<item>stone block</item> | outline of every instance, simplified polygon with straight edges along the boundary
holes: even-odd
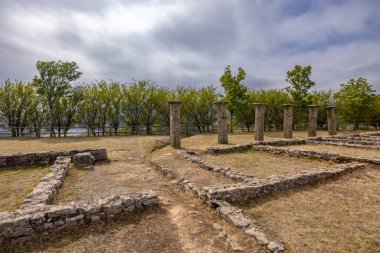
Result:
[[[74,165],[85,166],[92,166],[95,161],[95,159],[91,154],[90,152],[86,152],[82,153],[79,153],[74,155],[73,157],[73,161]]]

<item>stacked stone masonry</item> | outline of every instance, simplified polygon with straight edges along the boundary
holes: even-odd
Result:
[[[63,185],[64,179],[68,172],[70,166],[71,158],[69,157],[57,157],[54,164],[51,168],[49,173],[44,177],[42,178],[40,182],[26,198],[24,202],[24,208],[30,207],[34,205],[43,205],[50,204],[55,199],[58,189]]]
[[[207,204],[223,219],[229,223],[244,231],[244,233],[255,240],[259,243],[266,246],[266,249],[270,252],[276,253],[284,250],[284,244],[276,240],[270,238],[257,224],[257,222],[245,217],[241,210],[238,210],[227,202],[213,199],[209,199],[204,190],[200,190],[200,187],[193,183],[189,180],[183,178],[177,179],[175,174],[172,169],[158,165],[156,163],[156,168],[165,176],[171,179],[173,179],[172,182],[179,186],[182,190],[188,193],[194,197],[199,199],[203,202]]]
[[[262,228],[258,226],[258,222],[246,217],[242,212],[242,211],[237,209],[228,203],[224,201],[219,201],[211,200],[210,203],[213,208],[215,208],[218,215],[231,224],[243,230],[246,235],[253,238],[259,243],[266,246],[266,249],[270,252],[276,253],[285,250],[284,244],[272,238],[266,234]]]
[[[299,157],[307,157],[313,159],[318,159],[337,162],[352,162],[369,163],[377,165],[380,165],[380,158],[371,158],[356,156],[341,155],[337,153],[329,152],[320,152],[301,149],[291,149],[283,147],[266,146],[260,145],[256,145],[252,146],[253,150],[269,152],[278,155],[285,155]]]
[[[92,203],[81,203],[66,205],[39,205],[26,209],[21,209],[14,212],[6,212],[0,213],[0,245],[3,240],[23,237],[24,238],[47,231],[55,229],[60,229],[77,225],[94,222],[101,220],[106,220],[115,216],[127,214],[135,210],[141,209],[145,207],[157,205],[159,203],[157,195],[153,192],[146,192],[138,195],[127,195],[113,196],[96,201]]]
[[[136,210],[139,210],[145,207],[157,205],[159,202],[156,192],[150,191],[139,194],[135,194],[115,196],[101,199],[91,203],[88,202],[72,203],[68,205],[48,205],[53,202],[58,190],[62,185],[65,177],[68,173],[73,155],[86,151],[90,158],[98,161],[107,160],[107,154],[105,149],[87,149],[85,150],[77,150],[48,152],[28,154],[19,154],[15,156],[7,156],[9,162],[18,157],[24,157],[22,164],[28,161],[38,162],[49,161],[54,157],[57,157],[49,172],[40,182],[34,190],[26,198],[23,208],[13,212],[4,212],[0,213],[0,246],[5,240],[21,239],[30,239],[42,233],[53,230],[57,230],[81,224],[86,224],[103,220],[107,220],[117,215],[124,215]],[[57,154],[70,155],[65,157],[57,156]],[[35,157],[45,157],[43,159],[35,159]],[[6,165],[15,164],[15,162],[6,163]],[[39,154],[45,154],[41,156]]]
[[[229,202],[238,202],[257,199],[267,195],[294,188],[306,185],[311,185],[323,182],[328,179],[332,179],[353,171],[355,170],[364,168],[367,164],[359,163],[351,163],[347,164],[336,165],[335,167],[317,171],[305,172],[290,174],[282,176],[275,175],[252,183],[231,185],[220,187],[211,186],[209,187],[203,187],[208,200],[211,199],[221,200]]]
[[[177,154],[180,158],[185,159],[191,162],[196,164],[201,168],[208,170],[212,172],[220,174],[226,177],[235,181],[242,182],[249,182],[257,179],[258,178],[251,175],[250,175],[242,173],[236,172],[231,171],[230,168],[220,166],[216,166],[205,161],[194,155],[192,155],[196,153],[190,151],[186,152],[182,151],[177,151]]]
[[[4,155],[0,155],[0,167],[8,167],[29,165],[42,164],[46,164],[53,163],[57,157],[62,156],[68,156],[72,158],[75,154],[81,153],[88,152],[94,157],[95,161],[103,161],[108,160],[107,153],[105,148],[100,148],[98,149],[80,149],[74,150],[52,151],[42,152],[24,153]]]

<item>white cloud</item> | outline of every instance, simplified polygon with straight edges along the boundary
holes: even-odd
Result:
[[[285,72],[297,64],[313,66],[313,78],[321,89],[339,89],[338,84],[363,75],[380,91],[380,77],[378,73],[380,48],[380,29],[378,25],[380,5],[375,1],[345,1],[338,4],[321,0],[310,2],[301,0],[297,2],[311,6],[301,11],[296,9],[293,1],[265,1],[261,0],[219,1],[215,0],[205,1],[164,1],[154,0],[147,1],[74,2],[23,2],[12,1],[0,3],[1,22],[0,27],[0,79],[15,78],[28,81],[36,74],[35,61],[57,59],[77,61],[83,74],[82,80],[109,79],[129,81],[133,78],[140,79],[154,79],[160,84],[173,87],[179,84],[197,85],[213,83],[217,84],[225,66],[230,64],[234,69],[241,65],[248,74],[247,84],[256,87],[284,87]]]

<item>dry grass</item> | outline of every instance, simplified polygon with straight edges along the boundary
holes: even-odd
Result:
[[[49,171],[49,167],[35,167],[27,168],[18,167],[14,168],[4,168],[0,169],[0,211],[12,211],[21,207],[26,197],[40,181],[42,177],[46,175]]]
[[[94,199],[115,194],[123,194],[151,189],[156,191],[159,195],[161,208],[134,216],[130,217],[126,220],[102,225],[98,225],[59,232],[43,239],[39,239],[7,248],[0,248],[0,252],[41,252],[224,252],[234,252],[231,247],[235,247],[244,252],[251,252],[253,247],[255,252],[260,252],[261,248],[250,240],[236,229],[229,225],[223,225],[223,229],[232,235],[217,236],[221,232],[212,226],[213,223],[220,223],[220,219],[212,212],[208,213],[202,204],[178,189],[151,167],[147,157],[157,141],[164,138],[160,136],[137,136],[139,137],[103,138],[84,138],[60,140],[37,140],[23,141],[22,145],[16,141],[11,141],[8,150],[17,151],[31,151],[93,147],[107,147],[110,163],[97,163],[94,170],[87,171],[71,168],[63,186],[60,190],[56,202],[60,203]]]
[[[176,226],[167,219],[167,215],[163,209],[155,209],[136,215],[129,216],[127,220],[112,221],[106,224],[100,224],[89,226],[84,226],[52,234],[47,238],[40,238],[29,242],[19,243],[13,246],[7,245],[3,250],[13,250],[16,252],[108,252],[170,252],[183,252],[180,245]]]
[[[332,152],[337,153],[343,155],[355,156],[359,156],[371,158],[379,158],[380,160],[380,150],[378,149],[365,149],[349,147],[334,146],[332,145],[317,144],[315,145],[311,144],[309,145],[304,145],[290,146],[289,148],[293,149],[297,149],[297,148],[314,151],[325,152]]]
[[[0,138],[0,154],[10,153],[25,152],[47,151],[86,148],[95,148],[106,147],[108,152],[117,150],[121,150],[125,151],[132,150],[142,153],[149,151],[148,149],[152,147],[152,143],[164,139],[168,139],[168,136],[115,136],[111,137],[107,136],[105,137],[89,137],[91,138],[84,137],[52,138],[43,138],[39,139],[33,138]]]
[[[205,151],[209,147],[216,147],[250,143],[254,141],[254,136],[255,136],[254,132],[245,132],[241,133],[235,133],[229,134],[228,138],[229,140],[229,144],[218,144],[218,140],[217,134],[206,134],[196,135],[191,137],[185,138],[181,140],[181,147],[184,149],[188,149],[200,151]],[[264,140],[274,140],[283,139],[283,132],[265,132]],[[307,138],[307,131],[293,131],[293,138]],[[318,131],[317,136],[328,136],[328,131]]]
[[[271,234],[286,243],[289,252],[379,252],[380,246],[380,194],[380,168],[374,166],[363,171],[357,171],[342,178],[337,181],[332,181],[327,184],[290,191],[256,202],[244,207],[244,212],[260,222]]]
[[[199,186],[222,185],[235,183],[233,181],[221,175],[207,171],[198,167],[198,166],[182,159],[178,158],[175,153],[176,151],[170,147],[166,147],[157,151],[152,154],[151,160],[159,165],[168,167],[173,170],[178,178],[184,178],[189,180]]]
[[[331,166],[332,162],[321,161],[304,158],[299,158],[283,156],[278,156],[265,152],[250,151],[242,153],[236,153],[217,155],[202,155],[201,158],[206,161],[212,164],[226,167],[230,167],[232,171],[245,173],[254,176],[262,178],[274,175],[279,175],[304,171],[316,170],[325,168]]]

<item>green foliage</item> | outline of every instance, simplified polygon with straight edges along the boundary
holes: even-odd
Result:
[[[28,126],[30,121],[30,117],[29,117],[32,112],[34,103],[38,102],[37,101],[37,97],[32,85],[16,81],[11,83],[8,79],[0,88],[0,117],[6,122],[6,126],[9,127],[12,133],[12,136],[19,136],[24,134],[24,129]]]
[[[75,62],[49,61],[37,61],[37,69],[39,73],[39,76],[34,76],[33,83],[36,88],[39,95],[46,100],[49,109],[50,117],[50,133],[52,137],[54,133],[54,126],[56,113],[54,110],[57,106],[58,100],[67,94],[71,86],[69,82],[77,80],[80,77],[82,73],[78,71],[79,67]]]
[[[331,89],[327,91],[314,91],[310,94],[311,98],[311,102],[313,105],[317,105],[319,106],[318,111],[318,117],[317,124],[320,125],[327,125],[327,115],[325,110],[324,107],[331,106],[335,104],[334,99],[334,94]]]
[[[234,75],[231,71],[229,64],[225,70],[224,74],[220,78],[221,85],[225,91],[225,95],[224,99],[227,103],[227,107],[230,112],[231,118],[231,133],[232,131],[232,119],[234,114],[239,111],[241,113],[248,107],[247,94],[247,89],[242,83],[245,79],[246,74],[242,68],[238,67],[238,74]]]
[[[352,79],[345,84],[340,84],[341,88],[339,92],[337,92],[335,96],[336,102],[340,116],[344,121],[348,123],[352,123],[356,125],[359,123],[366,123],[372,121],[373,111],[374,110],[376,111],[377,96],[373,93],[375,93],[375,91],[365,78],[360,77],[356,80]]]
[[[294,116],[294,120],[296,125],[307,121],[307,110],[306,106],[311,104],[311,97],[309,91],[315,84],[310,78],[312,71],[311,65],[303,67],[299,65],[295,65],[294,69],[287,72],[287,78],[284,80],[291,85],[285,88],[291,97],[292,101],[295,105]]]
[[[177,100],[182,102],[182,106],[181,110],[187,125],[196,127],[200,133],[210,130],[211,125],[216,121],[216,109],[214,103],[217,102],[218,95],[215,90],[217,90],[212,86],[205,86],[198,89],[196,88],[177,87],[175,94]]]

